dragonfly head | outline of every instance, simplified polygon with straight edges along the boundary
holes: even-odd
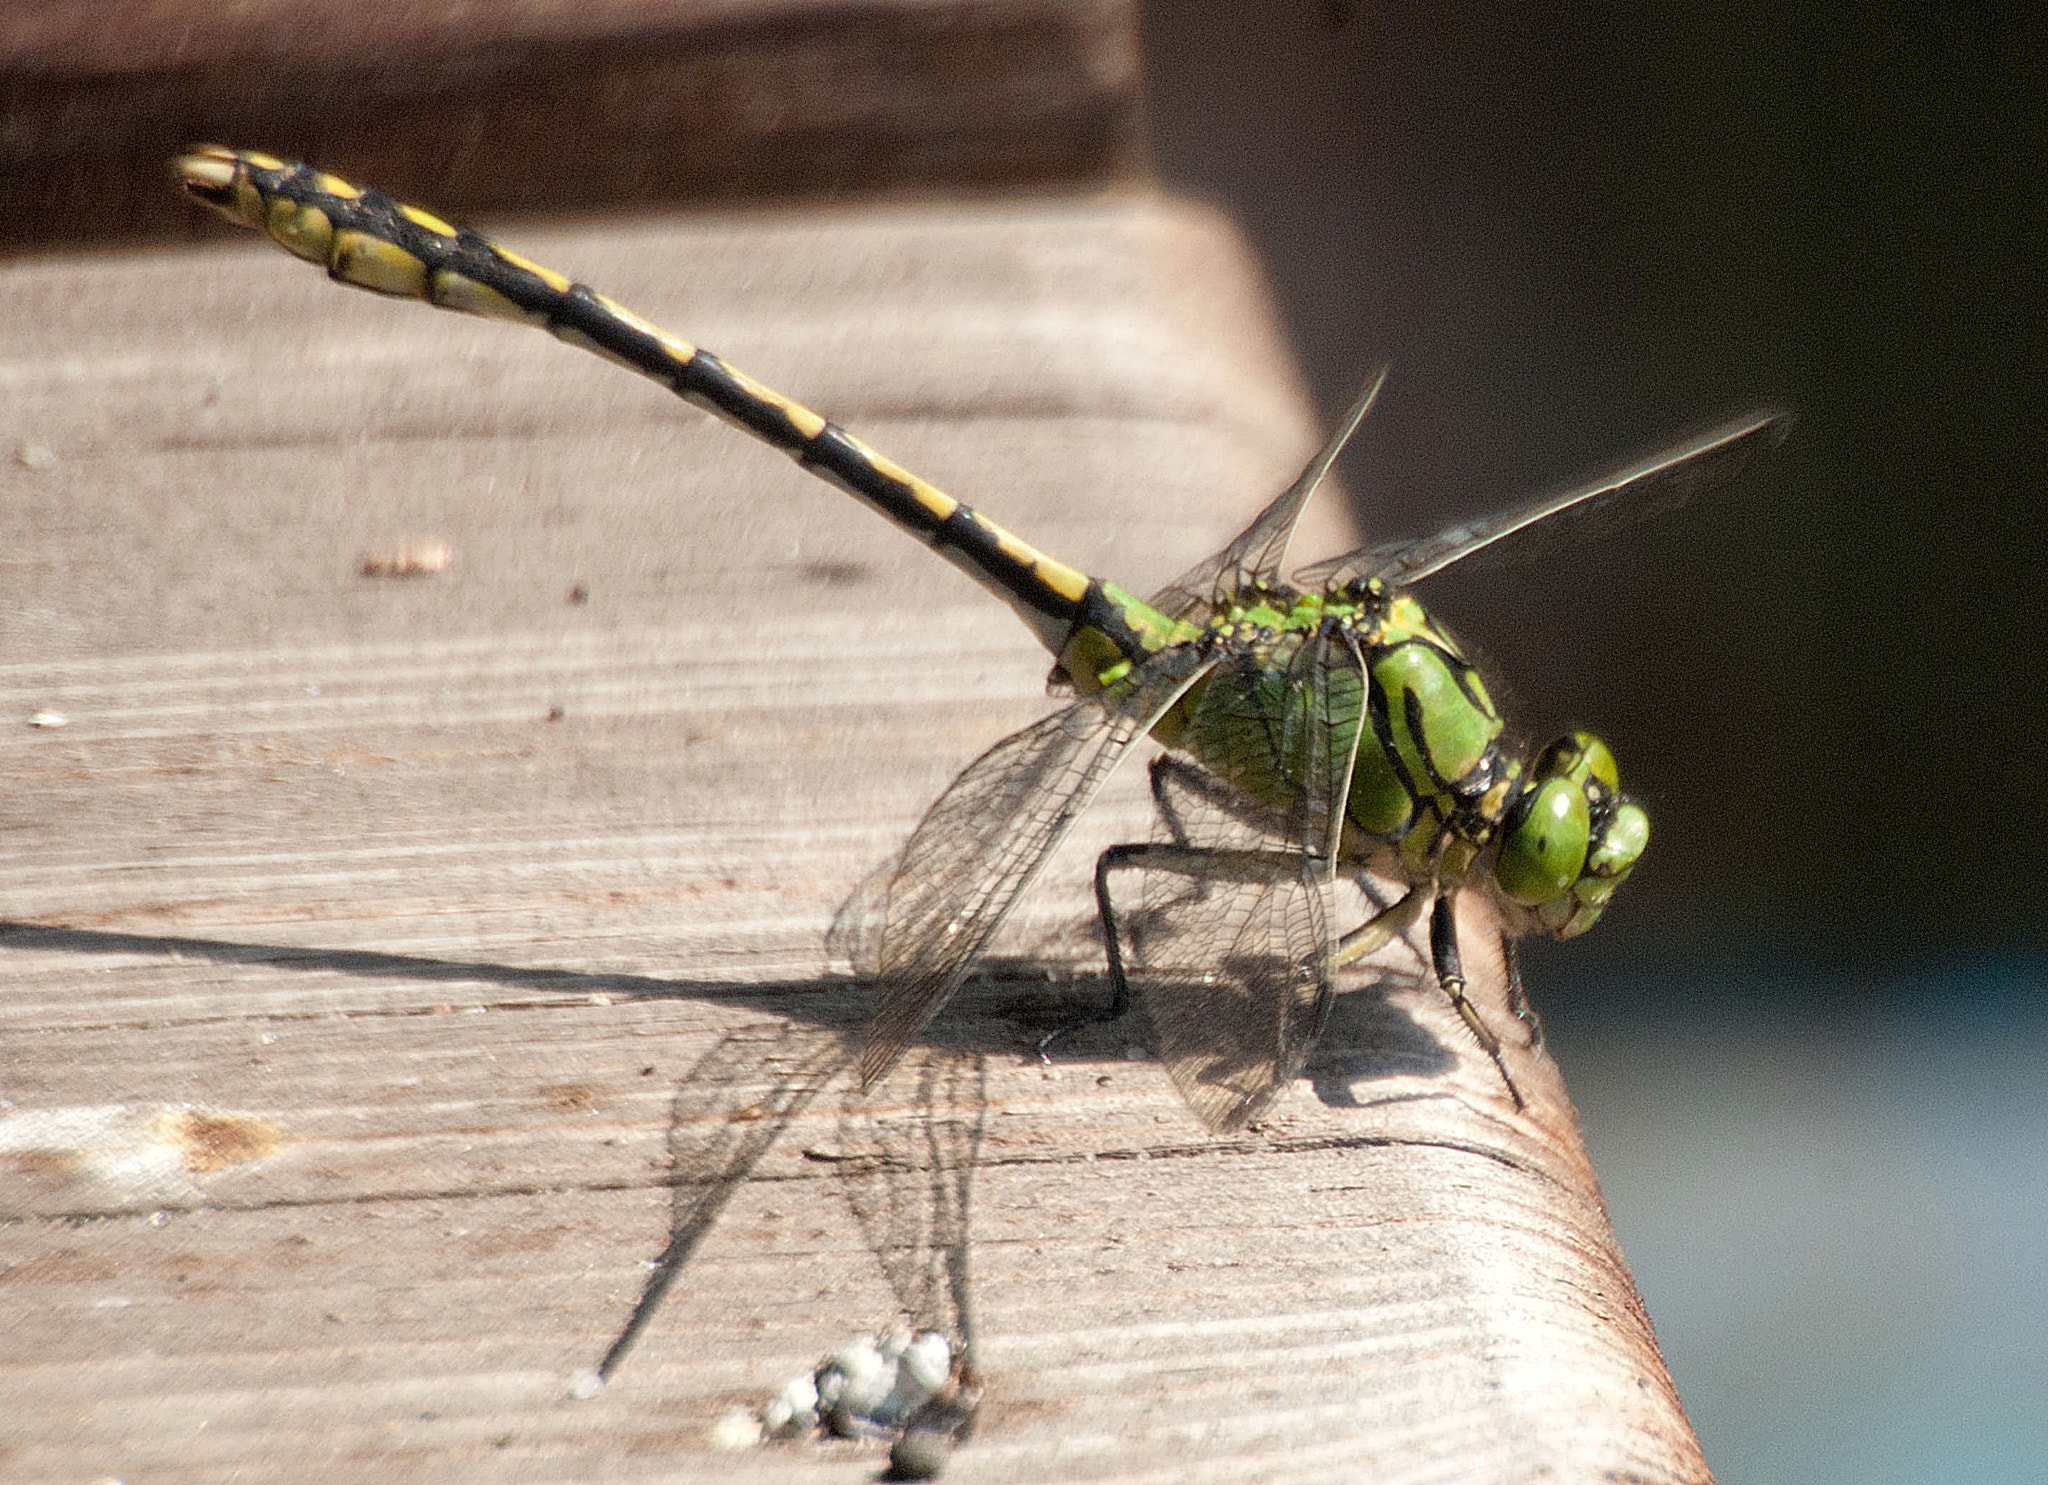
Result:
[[[1619,791],[1616,763],[1606,744],[1590,734],[1576,731],[1549,744],[1527,773],[1500,826],[1493,874],[1506,897],[1529,912],[1534,928],[1560,938],[1575,936],[1594,925],[1616,888],[1628,877],[1647,844],[1649,819],[1641,807]]]

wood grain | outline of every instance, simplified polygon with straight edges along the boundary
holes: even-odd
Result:
[[[0,272],[13,331],[0,358],[0,780],[0,1081],[1,1477],[128,1480],[866,1479],[878,1446],[804,1443],[716,1453],[710,1427],[864,1329],[946,1310],[935,1274],[965,1264],[989,1392],[956,1480],[1705,1480],[1706,1473],[1607,1225],[1555,1067],[1511,1038],[1523,1115],[1402,946],[1351,996],[1304,1080],[1253,1133],[1212,1139],[1193,1123],[1131,1026],[1094,1033],[1046,1070],[1030,1041],[1099,981],[1060,972],[1092,845],[1145,830],[1141,777],[1128,769],[1012,937],[1041,965],[981,981],[867,1104],[837,1075],[864,1004],[819,947],[832,910],[968,758],[1041,711],[1044,660],[1007,611],[850,501],[647,385],[532,335],[334,290],[259,247],[20,265]],[[1317,438],[1239,245],[1219,220],[1173,203],[1116,200],[1003,209],[681,219],[523,234],[517,242],[810,403],[1052,551],[1143,589],[1209,551],[1286,479]],[[602,1396],[571,1402],[568,1383],[614,1340],[673,1235],[695,1232],[679,1280]],[[1467,918],[1465,952],[1480,1004],[1501,1019],[1500,958],[1486,922]],[[406,581],[363,576],[365,553],[442,541],[447,568]],[[1347,535],[1323,515],[1299,552],[1326,552]]]

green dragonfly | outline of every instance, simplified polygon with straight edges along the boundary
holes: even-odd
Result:
[[[931,807],[886,875],[873,968],[879,987],[858,1067],[865,1086],[881,1078],[940,1010],[1063,837],[1141,735],[1164,745],[1151,770],[1157,838],[1105,850],[1093,874],[1112,991],[1103,1021],[1143,1000],[1165,1065],[1193,1112],[1213,1130],[1253,1121],[1300,1070],[1324,1025],[1341,971],[1416,928],[1426,914],[1433,976],[1522,1106],[1498,1037],[1466,995],[1455,930],[1457,900],[1468,891],[1490,898],[1508,935],[1511,1008],[1537,1038],[1511,957],[1514,934],[1576,935],[1591,926],[1646,847],[1647,814],[1620,791],[1614,757],[1596,737],[1576,731],[1527,756],[1512,749],[1480,675],[1407,587],[1457,562],[1468,566],[1653,513],[1728,480],[1790,426],[1781,414],[1754,415],[1586,488],[1418,541],[1367,547],[1280,577],[1295,521],[1380,390],[1377,375],[1304,472],[1221,551],[1146,600],[1058,561],[863,444],[843,429],[586,287],[420,209],[271,155],[200,146],[172,163],[182,189],[349,285],[540,328],[638,372],[786,453],[936,549],[1013,607],[1054,656],[1053,687],[1068,703],[971,762]],[[1337,927],[1341,885],[1363,894],[1354,926]]]

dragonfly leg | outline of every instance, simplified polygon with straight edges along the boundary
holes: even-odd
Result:
[[[1187,847],[1192,841],[1180,809],[1171,792],[1172,786],[1176,784],[1186,788],[1198,797],[1207,797],[1207,791],[1202,787],[1207,781],[1200,771],[1180,763],[1170,754],[1161,754],[1153,759],[1148,770],[1150,789],[1156,810],[1161,822],[1176,844]]]
[[[1429,906],[1432,895],[1421,889],[1412,887],[1391,905],[1382,908],[1363,924],[1341,936],[1336,945],[1335,962],[1339,967],[1353,963],[1373,953],[1397,937],[1404,937],[1419,919],[1423,910]]]
[[[1502,940],[1507,982],[1507,1004],[1510,1011],[1524,1025],[1527,1035],[1526,1046],[1532,1051],[1540,1048],[1544,1042],[1544,1030],[1540,1017],[1529,1000],[1521,974],[1518,945],[1513,938],[1504,935]]]
[[[1112,991],[1109,1005],[1052,1030],[1038,1042],[1039,1053],[1048,1061],[1051,1044],[1086,1026],[1118,1020],[1129,1011],[1132,998],[1122,944],[1122,933],[1109,882],[1113,873],[1136,869],[1174,873],[1195,882],[1264,883],[1299,871],[1302,859],[1296,852],[1205,848],[1178,843],[1129,843],[1108,847],[1097,860],[1094,882]]]
[[[1161,821],[1176,845],[1186,847],[1192,844],[1192,835],[1185,822],[1186,807],[1176,795],[1181,795],[1254,830],[1271,836],[1287,837],[1291,825],[1282,811],[1249,800],[1241,791],[1232,788],[1202,768],[1170,753],[1157,756],[1150,766],[1151,793]]]
[[[1432,911],[1430,936],[1433,962],[1439,984],[1479,1043],[1492,1059],[1509,1091],[1518,1112],[1527,1106],[1505,1063],[1499,1038],[1485,1023],[1477,1008],[1465,994],[1465,983],[1456,935],[1455,892],[1439,892]]]

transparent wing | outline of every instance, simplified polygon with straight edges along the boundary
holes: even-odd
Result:
[[[1756,454],[1782,441],[1792,425],[1789,415],[1769,412],[1729,424],[1593,485],[1423,538],[1361,548],[1297,571],[1296,582],[1318,588],[1355,577],[1379,578],[1396,587],[1412,583],[1459,562],[1470,572],[1518,563],[1582,539],[1593,530],[1614,530],[1663,514],[1704,492],[1732,481]]]
[[[920,1047],[900,1061],[876,1098],[848,1083],[840,1101],[834,1169],[842,1191],[904,1317],[916,1328],[938,1331],[971,1355],[975,1347],[974,1314],[968,1277],[971,1184],[989,1115],[986,1057],[945,1047]]]
[[[1115,698],[1095,697],[1076,703],[999,742],[964,770],[930,808],[900,855],[888,887],[882,934],[873,956],[879,991],[859,1063],[863,1088],[880,1078],[939,1010],[1058,843],[1138,737],[1213,663],[1185,646],[1162,652],[1140,669],[1130,688]]]
[[[1252,664],[1213,674],[1197,708],[1210,762],[1235,777],[1262,776],[1283,780],[1279,804],[1259,803],[1215,773],[1177,759],[1154,777],[1165,853],[1144,857],[1142,908],[1123,917],[1129,978],[1151,1021],[1162,1060],[1187,1104],[1213,1130],[1235,1129],[1257,1118],[1300,1070],[1324,1026],[1334,991],[1329,848],[1341,826],[1342,801],[1358,739],[1363,687],[1355,650],[1340,636],[1307,640],[1292,666],[1279,677]],[[1284,712],[1276,712],[1274,680],[1284,688]]]
[[[1207,618],[1218,595],[1233,593],[1249,578],[1276,576],[1284,559],[1288,542],[1307,502],[1372,405],[1386,379],[1387,369],[1381,366],[1369,378],[1364,389],[1325,444],[1291,485],[1284,490],[1227,546],[1162,589],[1148,601],[1153,608],[1171,617],[1199,623]]]

